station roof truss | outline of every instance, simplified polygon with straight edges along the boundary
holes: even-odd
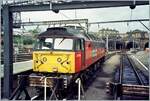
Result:
[[[60,25],[74,24],[78,24],[80,27],[82,23],[84,23],[88,29],[88,26],[94,24],[99,24],[97,25],[101,24],[114,23],[132,22],[139,22],[148,30],[150,30],[144,23],[141,22],[145,21],[149,21],[149,19],[139,19],[127,20],[123,20],[109,21],[94,22],[88,22],[88,19],[73,19],[71,20],[64,20],[50,21],[43,21],[29,22],[25,22],[13,23],[14,26],[18,26],[15,28],[20,28],[22,26],[36,26],[47,25],[51,26],[49,25],[55,25],[53,26],[57,25],[62,26]]]
[[[30,21],[28,22],[13,23],[16,24],[20,24],[22,26],[30,26],[45,25],[55,25],[70,24],[79,24],[84,23],[89,25],[94,24],[101,24],[112,23],[116,23],[131,22],[138,22],[145,21],[149,21],[149,19],[141,19],[127,20],[122,20],[108,21],[94,22],[88,22],[88,19],[73,19],[71,20],[64,20],[50,21],[39,21],[31,22]]]
[[[146,29],[150,31],[150,27],[149,29],[143,22],[144,21],[149,21],[149,19],[136,19],[132,20],[123,20],[111,21],[107,21],[97,22],[93,22],[89,23],[89,25],[94,24],[99,24],[97,25],[102,24],[113,23],[117,23],[130,22],[140,22]]]
[[[134,22],[145,21],[149,21],[149,19],[136,19],[132,20],[120,20],[112,21],[108,21],[96,22],[92,22],[88,24],[99,24],[112,23],[116,23],[129,22]]]
[[[73,24],[79,24],[83,23],[84,24],[88,24],[88,19],[74,19],[70,20],[64,20],[50,21],[46,21],[32,22],[22,22],[20,23],[22,27],[23,26],[31,26],[44,25],[60,25]],[[18,23],[13,23],[16,24],[20,24]]]
[[[17,1],[13,3],[14,2],[10,3],[3,3],[2,7],[3,9],[3,6],[8,5],[10,6],[10,11],[15,12],[32,11],[38,11],[55,10],[60,10],[75,9],[79,9],[96,8],[113,7],[129,6],[138,5],[148,5],[149,3],[149,1],[147,0],[135,1],[137,0],[120,1],[122,0],[109,1],[93,0],[92,1],[88,0],[76,1],[78,0],[55,0],[57,1],[52,0],[48,1],[50,0],[43,0],[45,2],[40,2],[41,0],[40,1],[38,0],[22,0],[22,2]],[[10,0],[3,0],[6,1],[12,1]]]

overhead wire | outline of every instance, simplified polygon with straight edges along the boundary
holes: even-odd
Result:
[[[71,18],[61,12],[58,12],[69,20],[71,20]],[[89,28],[85,28],[79,23],[79,25],[84,30]],[[77,13],[75,9],[75,18],[77,18],[76,12]],[[86,34],[89,37],[88,34]],[[88,32],[87,33],[88,33]]]
[[[132,40],[132,47],[134,50],[134,39],[133,34],[131,28],[131,26],[130,27],[130,32]],[[133,14],[133,9],[131,9],[131,11],[130,20],[132,20]],[[130,26],[131,24],[131,22],[130,22]]]
[[[71,18],[61,12],[59,12],[60,14],[69,20],[71,20]]]

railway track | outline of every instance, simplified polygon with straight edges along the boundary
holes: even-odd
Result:
[[[114,96],[114,99],[119,99],[128,100],[126,99],[135,100],[140,100],[138,99],[144,100],[148,100],[149,98],[149,80],[147,76],[142,73],[143,72],[139,70],[131,59],[127,54],[121,54],[120,64],[120,68],[117,68],[116,71],[114,78],[114,82],[108,83],[107,86],[109,89],[109,93]]]
[[[122,60],[120,61],[122,61],[122,65],[121,69],[123,70],[120,70],[124,72],[120,72],[123,74],[120,74],[120,79],[121,77],[120,82],[124,84],[128,84],[143,85],[148,85],[149,83],[145,76],[146,75],[141,74],[143,73],[139,71],[138,68],[136,68],[134,64],[130,58],[125,54],[122,56]]]

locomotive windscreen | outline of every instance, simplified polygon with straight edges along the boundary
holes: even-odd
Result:
[[[72,50],[73,48],[73,39],[59,38],[55,38],[54,43],[54,49],[57,50]]]
[[[38,39],[35,45],[34,49],[37,50],[73,50],[73,39],[67,38],[40,38],[42,39]]]

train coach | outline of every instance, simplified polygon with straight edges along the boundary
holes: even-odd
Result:
[[[85,35],[83,30],[82,32],[80,29],[80,27],[67,26],[65,27],[58,27],[48,28],[47,31],[44,32],[38,35],[36,44],[35,45],[33,55],[33,62],[34,60],[33,67],[33,71],[45,74],[59,74],[68,75],[77,74],[85,70],[97,61],[99,60],[103,60],[105,57],[106,50],[105,49],[105,42],[97,38],[94,39],[94,35],[93,37],[86,34]]]

